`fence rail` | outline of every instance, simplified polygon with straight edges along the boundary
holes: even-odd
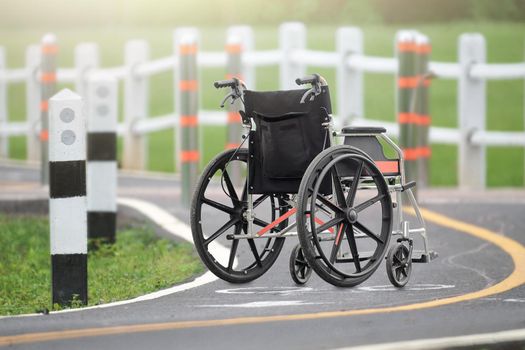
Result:
[[[279,29],[279,49],[257,51],[253,50],[253,34],[250,27],[233,27],[228,30],[228,41],[240,42],[242,47],[240,64],[246,81],[252,86],[256,83],[253,68],[265,66],[279,66],[282,89],[292,88],[294,79],[309,66],[332,68],[336,70],[338,104],[335,108],[338,124],[373,125],[386,126],[390,135],[399,136],[398,124],[365,119],[362,73],[398,74],[399,64],[397,57],[375,57],[364,54],[361,30],[353,27],[341,28],[336,33],[336,51],[319,51],[306,48],[306,29],[301,23],[284,23]],[[486,186],[484,178],[471,180],[478,173],[485,173],[485,146],[514,146],[525,147],[525,132],[485,131],[486,96],[485,81],[525,79],[525,63],[491,64],[485,62],[485,41],[481,35],[464,34],[459,39],[458,62],[429,62],[429,71],[435,79],[458,80],[458,129],[431,126],[429,132],[429,138],[432,143],[460,145],[460,187],[478,188]],[[150,60],[147,42],[134,40],[126,45],[126,63],[120,67],[98,68],[98,50],[94,44],[78,57],[74,67],[57,69],[58,82],[74,83],[78,93],[82,93],[90,76],[102,73],[114,79],[125,81],[125,121],[118,126],[119,135],[134,135],[128,139],[131,145],[144,139],[148,133],[175,127],[180,124],[181,119],[177,112],[152,118],[146,114],[149,92],[148,81],[151,76],[172,71],[176,76],[181,59],[174,46],[174,55]],[[6,94],[6,89],[1,87],[15,83],[26,83],[30,89],[38,85],[42,77],[35,63],[34,46],[27,51],[25,68],[7,69],[0,58],[0,94]],[[10,122],[7,115],[0,115],[0,140],[12,136],[37,135],[39,131],[38,117],[34,115],[36,101],[30,99],[34,95],[28,94],[27,122]],[[196,61],[199,68],[226,67],[228,63],[228,51],[197,51]],[[199,124],[206,125],[227,125],[228,112],[199,110]],[[194,29],[185,28],[177,31],[180,35],[191,36],[198,32]],[[480,165],[468,160],[472,155],[476,151],[476,159],[484,158]],[[35,148],[28,143],[28,154],[37,154],[29,148]],[[0,101],[7,101],[5,96],[0,96]],[[5,155],[7,150],[0,150],[0,155]],[[0,143],[0,147],[5,148],[5,143]],[[178,93],[176,85],[174,95]]]

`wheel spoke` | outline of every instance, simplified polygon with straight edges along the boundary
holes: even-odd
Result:
[[[345,224],[340,224],[339,227],[337,235],[332,246],[332,248],[330,256],[330,263],[332,264],[335,262],[340,246],[342,234],[345,229]]]
[[[229,207],[223,204],[207,198],[203,198],[202,201],[202,202],[211,206],[219,210],[229,214],[234,214],[234,208]]]
[[[355,222],[354,225],[362,232],[366,235],[368,236],[378,243],[383,244],[384,244],[384,242],[381,238],[370,231],[369,229],[359,222]]]
[[[223,177],[225,182],[230,196],[233,202],[234,201],[238,201],[239,199],[233,184],[229,175],[225,167],[223,170]]]
[[[258,226],[263,227],[265,227],[269,225],[270,224],[258,218],[254,218],[254,219],[253,223]]]
[[[379,201],[386,197],[386,194],[380,194],[362,203],[355,207],[356,212],[358,213],[362,211]]]
[[[247,189],[247,181],[244,182],[243,190],[241,196],[241,200],[246,201],[247,199],[247,194],[248,196]]]
[[[402,262],[397,255],[398,254],[394,254],[393,257],[393,259],[396,264],[396,266],[400,265]]]
[[[253,206],[254,209],[258,207],[265,199],[269,197],[269,195],[262,195],[262,196],[258,198],[254,201]]]
[[[228,265],[227,269],[229,273],[230,271],[231,273],[235,259],[235,257],[237,250],[239,242],[239,240],[235,239],[234,239],[232,243],[232,247],[231,247]],[[241,232],[239,232],[241,228],[240,225],[238,225],[235,230],[235,234],[239,234]]]
[[[408,272],[407,274],[406,268],[401,268],[401,273],[406,279],[408,276]]]
[[[213,241],[223,234],[225,232],[239,221],[239,219],[237,218],[232,218],[226,223],[217,231],[212,235],[204,241],[204,245],[207,246]]]
[[[305,258],[303,252],[302,254],[302,249],[300,249],[297,254],[296,258],[295,259],[296,263],[300,264],[302,266],[308,266],[308,265]]]
[[[337,172],[336,166],[334,165],[331,170],[331,173],[334,191],[336,196],[337,202],[340,207],[346,207],[346,203],[343,189],[341,183],[339,179],[340,179]]]
[[[260,257],[257,250],[255,243],[253,239],[248,239],[248,242],[251,250],[256,260],[258,266],[261,267],[262,267],[262,263],[260,259]]]
[[[299,264],[301,266],[307,266],[307,262],[304,260],[298,257],[297,259],[296,257],[296,264]]]
[[[318,193],[316,199],[320,201],[321,203],[325,205],[330,209],[335,212],[341,212],[344,210],[332,202],[327,198],[326,198],[322,195]]]
[[[344,220],[344,218],[335,218],[315,228],[317,232],[322,232],[338,224]]]
[[[353,182],[346,199],[346,205],[349,207],[353,206],[357,190],[360,180],[362,174],[363,166],[364,168],[364,163],[365,162],[361,161],[354,176]]]
[[[355,267],[357,272],[361,272],[361,265],[357,248],[357,246],[353,229],[353,225],[349,225],[346,230],[346,236],[349,244]]]

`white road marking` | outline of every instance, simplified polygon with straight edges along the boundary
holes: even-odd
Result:
[[[519,303],[525,303],[525,298],[484,298],[481,300],[494,301],[504,302]]]
[[[223,294],[268,294],[285,296],[295,294],[307,292],[312,292],[314,288],[306,287],[246,287],[244,288],[236,288],[230,289],[216,290],[216,293]]]
[[[193,241],[190,227],[161,208],[151,203],[137,199],[125,198],[120,198],[117,200],[118,204],[130,207],[140,212],[175,237],[185,240],[193,244]],[[184,291],[210,283],[219,279],[209,271],[192,281],[181,285],[177,285],[173,287],[144,295],[132,299],[76,309],[69,309],[51,312],[52,314],[61,313],[75,312],[96,309],[112,307],[160,298],[165,296]],[[38,316],[42,316],[42,314],[23,314],[25,315],[7,316],[0,316],[0,319],[8,318]],[[226,248],[222,247],[222,251],[217,253],[230,255]]]
[[[470,347],[482,348],[482,345],[509,342],[525,341],[525,329],[518,329],[509,331],[453,337],[449,337],[433,339],[426,339],[411,341],[400,342],[380,344],[364,346],[341,348],[340,350],[410,350],[426,349],[427,350],[465,347],[469,346]]]
[[[317,302],[309,302],[298,300],[292,300],[288,301],[261,301],[253,302],[238,304],[227,304],[205,305],[198,305],[195,307],[204,308],[262,308],[275,307],[294,306],[317,305],[331,304],[333,303]]]
[[[420,291],[433,290],[448,289],[455,288],[455,285],[433,284],[417,284],[405,286],[402,290],[407,291]],[[361,291],[374,292],[378,292],[395,291],[400,289],[390,285],[382,285],[378,286],[374,286],[360,287],[357,289]]]

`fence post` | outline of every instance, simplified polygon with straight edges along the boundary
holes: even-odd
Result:
[[[226,79],[230,79],[234,77],[244,81],[244,78],[242,68],[242,56],[243,46],[239,37],[229,32],[227,38],[226,47],[225,47],[227,54]],[[242,107],[242,103],[238,100],[232,104],[228,101],[226,106],[227,110],[227,142],[224,149],[235,149],[239,147],[241,143],[242,126],[241,117],[238,111]],[[241,169],[240,164],[232,164],[228,170],[234,184],[240,184],[241,174]]]
[[[355,119],[364,118],[363,72],[359,70],[353,70],[348,67],[347,60],[352,54],[358,56],[363,55],[363,35],[361,29],[354,27],[342,27],[337,30],[336,35],[336,50],[339,55],[339,62],[336,69],[337,93],[337,113],[343,125],[348,125]]]
[[[27,47],[25,57],[25,65],[28,72],[25,83],[26,89],[26,119],[28,124],[28,128],[26,136],[27,154],[27,161],[37,161],[40,157],[40,143],[37,134],[38,127],[40,124],[40,109],[41,93],[40,82],[38,78],[39,70],[41,59],[41,51],[39,45],[31,45]]]
[[[401,30],[396,35],[396,50],[398,62],[397,85],[397,101],[398,123],[400,127],[399,136],[399,143],[404,155],[405,163],[405,171],[406,181],[418,180],[417,169],[418,171],[417,163],[418,155],[415,122],[417,118],[416,114],[414,110],[415,94],[419,79],[416,72],[415,31]]]
[[[198,47],[198,32],[192,28],[183,28],[175,31],[175,49],[178,60],[178,66],[175,73],[175,83],[177,116],[179,116],[179,126],[177,136],[178,154],[181,176],[181,201],[183,206],[189,207],[192,191],[197,179],[200,157],[198,135],[198,110],[199,106],[197,53]]]
[[[67,305],[77,298],[82,304],[87,304],[87,236],[86,213],[86,122],[81,97],[70,90],[64,89],[50,99],[49,162],[50,181],[49,192],[50,248],[52,267],[52,302],[62,305]]]
[[[75,48],[75,68],[77,73],[75,81],[75,89],[78,94],[83,97],[86,105],[90,105],[87,99],[88,79],[90,71],[99,67],[99,54],[98,45],[95,43],[80,43]]]
[[[0,130],[5,129],[8,122],[7,105],[7,83],[5,79],[0,78]],[[0,136],[0,158],[9,158],[9,135],[6,134],[5,136]],[[3,47],[0,47],[0,72],[5,72],[7,68],[6,65],[5,55],[5,51]]]
[[[230,79],[234,77],[244,80],[241,64],[241,60],[243,47],[239,37],[233,36],[228,36],[226,46],[227,57],[226,74],[226,79]],[[227,126],[228,132],[227,143],[225,148],[228,149],[237,148],[240,143],[240,139],[242,128],[240,115],[238,112],[241,102],[237,100],[233,105],[228,102],[227,107],[228,113]]]
[[[123,168],[137,170],[142,170],[146,168],[148,155],[147,136],[133,133],[133,127],[138,120],[147,118],[148,114],[149,98],[149,82],[147,77],[141,77],[137,76],[135,67],[141,63],[149,60],[149,46],[147,42],[142,40],[133,40],[126,43],[125,50],[125,65],[127,69],[126,75],[124,81],[124,122],[126,127],[126,131],[124,135],[123,157],[122,162]]]
[[[58,51],[58,47],[56,42],[56,38],[54,34],[47,34],[43,37],[41,46],[42,54],[40,78],[41,82],[41,101],[40,105],[41,117],[41,129],[40,133],[41,151],[41,184],[46,185],[49,183],[49,170],[47,166],[49,156],[48,153],[49,128],[48,103],[49,99],[55,94],[57,89],[56,84],[57,55]]]
[[[459,39],[459,57],[460,75],[458,81],[458,107],[460,136],[458,164],[459,174],[459,187],[475,190],[484,189],[486,182],[486,167],[485,146],[481,145],[471,145],[470,138],[473,132],[477,130],[484,130],[486,117],[486,83],[484,79],[475,79],[470,76],[470,70],[473,64],[486,62],[486,47],[484,37],[480,34],[462,34]]]
[[[242,80],[245,82],[248,88],[255,89],[256,87],[256,81],[255,66],[246,64],[241,57],[246,53],[251,52],[255,49],[254,42],[254,38],[253,29],[249,26],[230,26],[227,31],[227,38],[237,37],[242,49],[240,60],[240,72],[243,78]]]
[[[116,159],[117,141],[117,121],[118,95],[117,82],[115,78],[101,73],[92,75],[89,80],[88,87],[87,112],[88,110],[87,139],[87,220],[88,237],[102,240],[109,243],[115,242],[116,232],[116,221],[117,163]]]
[[[431,47],[427,36],[419,33],[416,38],[416,44],[418,80],[416,108],[417,118],[416,126],[418,130],[417,134],[418,136],[418,182],[419,188],[423,188],[428,187],[429,180],[428,175],[429,159],[431,155],[431,148],[429,144],[429,127],[431,124],[431,117],[429,113],[429,91],[431,80],[429,73],[429,56],[431,51]]]
[[[305,75],[305,66],[294,62],[291,53],[295,50],[304,50],[306,47],[306,28],[303,23],[297,22],[282,23],[279,28],[279,45],[282,56],[280,64],[280,88],[284,90],[289,89],[297,89],[302,88],[295,84],[295,79]]]

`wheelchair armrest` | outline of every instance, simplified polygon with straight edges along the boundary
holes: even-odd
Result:
[[[355,126],[348,126],[342,128],[342,132],[343,134],[347,133],[350,134],[377,134],[386,133],[386,129],[382,127],[375,127]]]

